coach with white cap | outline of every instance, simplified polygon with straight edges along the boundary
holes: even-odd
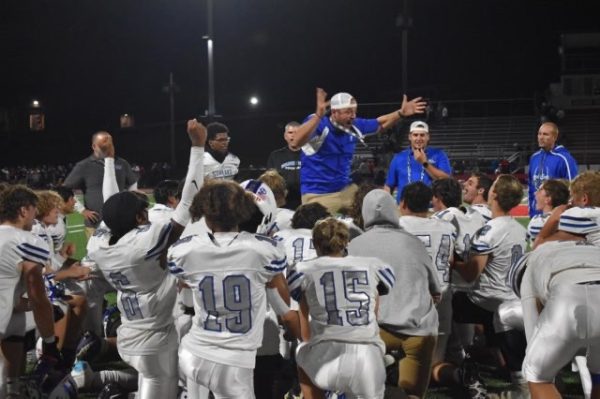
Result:
[[[301,166],[300,170],[302,203],[319,202],[333,214],[345,207],[350,206],[357,188],[351,181],[350,174],[353,154],[358,141],[363,141],[363,137],[390,128],[403,118],[425,111],[426,103],[419,97],[410,101],[404,96],[401,108],[397,110],[374,119],[356,118],[357,102],[353,96],[343,92],[335,94],[330,101],[326,100],[327,94],[322,88],[316,88],[316,111],[305,119],[296,134],[298,145],[302,146]],[[330,117],[325,115],[329,104],[331,109]]]
[[[410,126],[410,130],[408,136],[410,147],[394,156],[389,168],[385,186],[385,190],[391,193],[397,187],[397,193],[396,197],[398,204],[400,200],[403,187],[411,182],[421,181],[430,186],[433,180],[450,177],[451,171],[451,166],[447,155],[440,149],[427,147],[430,138],[428,124],[422,121],[415,121]]]

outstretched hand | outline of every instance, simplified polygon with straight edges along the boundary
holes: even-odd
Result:
[[[402,117],[407,117],[416,114],[420,114],[424,113],[426,109],[427,103],[422,97],[418,97],[408,101],[406,94],[403,97],[402,105],[400,111],[399,111]]]
[[[207,131],[204,125],[195,119],[187,120],[187,132],[193,146],[205,147],[204,146],[206,142],[207,135]]]
[[[326,100],[327,96],[327,93],[321,88],[316,88],[316,109],[315,114],[319,117],[323,117],[325,114],[330,103],[331,102]]]

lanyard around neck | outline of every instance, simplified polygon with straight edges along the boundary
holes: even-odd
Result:
[[[408,179],[408,183],[412,183],[412,171],[410,155],[411,155],[412,149],[410,149],[410,151],[407,155],[407,169]],[[421,165],[421,170],[419,178],[419,181],[423,181],[425,173],[425,169]]]

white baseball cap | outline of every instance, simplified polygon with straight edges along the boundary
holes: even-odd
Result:
[[[357,103],[355,99],[351,94],[345,92],[341,92],[335,94],[330,101],[330,108],[333,110],[337,110],[349,108],[357,108]]]
[[[422,132],[429,133],[429,131],[428,124],[422,121],[414,121],[410,126],[410,132]]]

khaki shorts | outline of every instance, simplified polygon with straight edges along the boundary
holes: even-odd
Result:
[[[358,189],[358,185],[352,184],[338,192],[323,194],[312,194],[308,193],[301,196],[302,204],[317,202],[326,207],[329,212],[333,215],[337,213],[343,208],[350,208],[354,200],[354,196]]]

